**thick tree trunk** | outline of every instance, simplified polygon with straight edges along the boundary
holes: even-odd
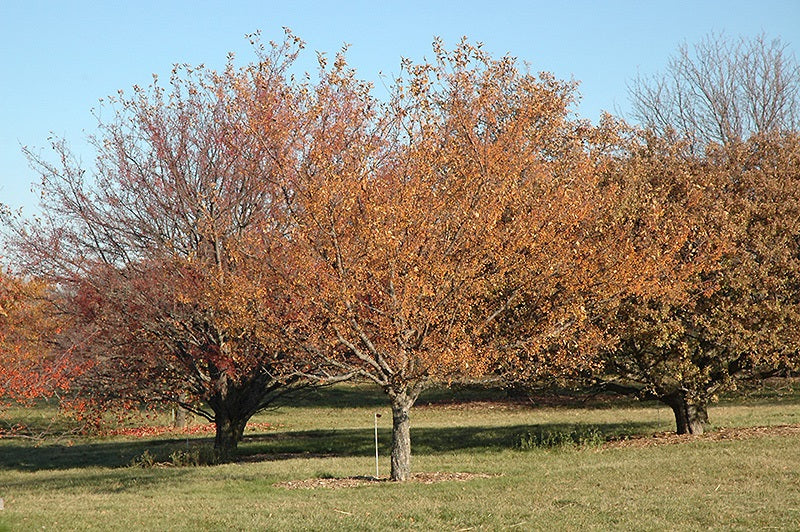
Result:
[[[689,402],[683,392],[675,392],[665,397],[661,400],[672,409],[675,416],[677,434],[689,434],[696,435],[703,434],[705,426],[708,421],[708,417],[706,403]]]
[[[217,458],[222,462],[227,461],[231,458],[243,436],[244,430],[247,422],[247,418],[234,418],[217,412],[215,421],[216,431],[214,447]]]
[[[404,481],[409,478],[411,469],[411,442],[409,412],[415,400],[404,392],[403,393],[391,394],[391,401],[393,420],[391,451],[391,480],[396,481]]]
[[[297,379],[288,379],[284,381],[275,380],[268,372],[259,371],[257,374],[235,381],[222,374],[215,383],[216,393],[206,399],[208,405],[213,412],[216,431],[214,447],[218,460],[223,461],[230,460],[242,439],[246,425],[251,417],[293,386]]]

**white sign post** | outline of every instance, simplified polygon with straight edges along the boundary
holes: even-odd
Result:
[[[375,413],[374,418],[374,428],[375,450],[375,460],[376,476],[376,480],[379,476],[378,447],[378,419],[382,415],[378,413]]]

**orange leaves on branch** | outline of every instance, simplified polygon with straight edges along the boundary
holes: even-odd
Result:
[[[576,86],[546,73],[533,74],[509,57],[496,59],[465,39],[450,51],[437,40],[432,61],[417,64],[405,59],[383,102],[347,64],[345,48],[331,62],[320,56],[318,76],[298,82],[290,72],[303,43],[288,32],[284,43],[262,46],[255,35],[257,62],[238,69],[231,63],[221,72],[177,65],[167,87],[155,83],[114,99],[112,119],[101,126],[94,180],[88,180],[63,143],[54,144],[59,165],[29,153],[43,180],[43,218],[39,222],[11,221],[17,257],[24,272],[62,290],[67,332],[86,341],[76,345],[77,359],[95,363],[82,389],[95,402],[177,402],[189,408],[202,402],[210,409],[202,414],[228,428],[228,443],[251,415],[306,377],[329,383],[352,375],[373,380],[406,410],[428,382],[475,376],[502,369],[520,378],[594,372],[602,362],[597,353],[611,348],[624,333],[603,321],[631,301],[656,300],[680,307],[698,293],[713,297],[721,285],[715,269],[733,246],[716,231],[721,213],[737,216],[754,205],[706,203],[731,168],[688,157],[684,146],[655,138],[642,138],[607,115],[597,127],[572,117]],[[753,188],[778,187],[765,173],[748,173]],[[761,204],[758,220],[784,215],[783,204],[770,211]],[[757,167],[761,159],[742,153],[739,166]],[[767,291],[786,281],[763,282]]]
[[[620,259],[629,253],[614,219],[608,219],[600,165],[604,156],[591,152],[603,134],[619,146],[613,131],[600,131],[568,118],[575,85],[519,70],[511,58],[496,60],[465,40],[451,52],[435,45],[436,61],[418,65],[406,60],[388,102],[376,102],[365,85],[339,72],[345,62],[321,71],[322,79],[309,95],[298,122],[302,127],[302,149],[286,173],[288,238],[285,242],[287,268],[281,276],[299,304],[298,318],[315,329],[308,335],[327,346],[327,362],[368,377],[388,389],[417,389],[431,379],[445,379],[488,371],[496,348],[541,350],[558,339],[567,328],[582,341],[585,355],[572,357],[579,366],[602,341],[602,335],[586,332],[597,302],[619,294],[638,272]]]
[[[110,100],[111,118],[100,123],[99,137],[92,139],[98,154],[89,180],[63,142],[55,141],[56,164],[28,151],[32,166],[42,175],[42,217],[37,220],[7,219],[16,261],[27,274],[45,279],[61,290],[61,310],[69,319],[69,333],[86,340],[76,345],[76,354],[96,364],[78,382],[77,391],[91,404],[116,405],[123,409],[135,401],[148,404],[163,402],[180,403],[228,428],[219,435],[220,450],[227,452],[242,436],[229,427],[238,426],[300,380],[297,368],[305,366],[283,325],[294,315],[292,296],[273,289],[276,264],[288,264],[280,242],[288,233],[286,212],[280,204],[293,193],[285,176],[301,149],[302,129],[297,113],[304,111],[304,87],[294,82],[290,70],[303,43],[288,32],[284,43],[257,47],[258,62],[238,69],[231,62],[222,72],[177,64],[167,85],[157,79],[148,87],[137,87]]]
[[[798,235],[800,231],[800,182],[797,177],[799,143],[795,133],[757,135],[745,141],[709,146],[699,154],[691,144],[645,134],[613,171],[621,183],[618,215],[625,219],[637,250],[654,254],[669,268],[661,272],[654,290],[632,292],[615,311],[604,316],[610,330],[621,342],[604,356],[605,372],[596,374],[601,380],[645,397],[658,398],[676,409],[678,431],[688,430],[676,405],[689,405],[703,412],[700,426],[705,419],[705,408],[721,392],[735,386],[739,380],[754,380],[795,367],[799,342],[797,322]]]
[[[87,364],[74,356],[67,339],[63,335],[67,323],[48,313],[46,294],[53,290],[41,281],[25,281],[6,272],[0,271],[0,368],[0,398],[22,402],[53,396],[67,391],[73,378],[86,370]]]

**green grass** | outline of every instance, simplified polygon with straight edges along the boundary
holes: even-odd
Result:
[[[240,449],[243,462],[207,467],[129,467],[146,450],[161,461],[187,445],[187,439],[81,438],[53,443],[0,439],[0,494],[6,505],[0,513],[0,530],[318,530],[341,529],[364,530],[406,529],[433,530],[552,530],[575,529],[602,530],[743,530],[800,528],[800,442],[796,436],[766,436],[736,441],[693,440],[681,445],[609,447],[598,444],[601,439],[672,430],[671,411],[654,404],[584,405],[542,408],[510,403],[453,403],[445,392],[437,392],[412,410],[413,470],[497,474],[463,482],[380,484],[338,489],[289,490],[275,485],[286,481],[374,474],[373,415],[380,412],[381,474],[388,472],[389,410],[380,393],[348,386],[322,391],[257,418],[278,426],[266,432],[249,432]],[[795,398],[771,402],[760,396],[751,402],[726,400],[709,412],[715,427],[800,423],[800,404]],[[209,444],[208,438],[191,437],[188,445],[193,449]],[[460,399],[486,399],[481,392],[470,392]],[[31,417],[41,416],[40,407],[31,411]]]

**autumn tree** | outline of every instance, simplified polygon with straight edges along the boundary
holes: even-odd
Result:
[[[14,257],[22,271],[59,287],[86,341],[75,349],[95,363],[79,382],[81,395],[92,405],[119,405],[176,403],[216,423],[215,448],[224,459],[235,449],[250,417],[299,384],[296,351],[283,339],[281,315],[292,310],[292,303],[271,288],[270,272],[258,266],[265,260],[279,261],[286,226],[275,196],[283,191],[272,186],[271,176],[280,174],[284,155],[292,153],[295,93],[285,74],[303,45],[289,33],[284,43],[263,48],[259,62],[238,70],[231,64],[222,72],[176,65],[166,89],[157,78],[148,88],[135,87],[131,96],[121,92],[102,108],[112,116],[99,122],[99,135],[92,140],[97,153],[95,167],[88,171],[74,159],[63,141],[54,141],[56,163],[27,150],[33,166],[41,176],[42,216],[28,221],[6,216]],[[249,135],[247,108],[236,100],[245,91],[257,97],[261,116],[271,116],[270,126],[262,126],[258,138]]]
[[[666,74],[650,79],[639,78],[630,89],[635,118],[650,131],[652,143],[634,159],[649,168],[640,175],[662,172],[680,192],[668,198],[672,207],[684,202],[693,188],[704,191],[705,198],[695,207],[673,215],[694,221],[703,243],[716,238],[721,247],[702,246],[685,253],[687,262],[704,262],[686,288],[686,300],[678,303],[661,299],[633,300],[616,316],[623,339],[622,348],[610,357],[610,369],[628,383],[612,382],[613,387],[664,401],[674,410],[678,433],[699,433],[707,421],[707,405],[722,391],[730,389],[743,379],[757,378],[789,363],[797,345],[792,335],[796,302],[791,294],[796,268],[790,257],[796,252],[797,216],[796,172],[791,162],[796,155],[800,69],[787,44],[761,36],[751,40],[731,40],[722,35],[711,35],[691,49],[684,44],[670,61]],[[670,157],[656,156],[655,144],[677,146],[676,137],[688,143],[685,150]]]
[[[738,382],[759,378],[795,364],[798,351],[798,261],[800,234],[800,183],[797,172],[799,143],[796,134],[752,136],[747,142],[709,148],[700,158],[670,142],[652,138],[633,154],[621,172],[631,187],[637,184],[651,201],[655,196],[672,217],[691,222],[691,237],[681,252],[681,262],[690,274],[673,297],[628,298],[611,318],[613,332],[621,339],[616,349],[608,352],[603,383],[610,389],[664,402],[675,412],[677,433],[701,434],[708,420],[707,407],[720,393],[736,388]]]
[[[686,382],[703,370],[687,371],[691,365],[688,345],[682,343],[688,338],[687,329],[681,327],[680,317],[697,303],[696,295],[715,290],[712,273],[720,254],[722,222],[713,174],[705,171],[686,143],[672,142],[654,135],[640,137],[634,134],[629,140],[623,156],[609,170],[607,178],[626,192],[624,198],[617,206],[619,215],[633,220],[631,232],[645,250],[653,246],[649,231],[641,231],[639,221],[653,211],[663,212],[665,219],[678,224],[687,234],[685,244],[676,250],[675,270],[664,279],[671,289],[649,297],[627,296],[614,311],[602,317],[610,332],[618,341],[606,354],[599,380],[606,389],[662,401],[673,409],[679,434],[700,429],[705,416],[705,404],[686,392]],[[678,281],[679,272],[683,272],[683,282]]]
[[[72,356],[70,350],[75,339],[69,337],[66,317],[48,312],[47,300],[54,296],[52,288],[42,281],[24,279],[0,269],[0,368],[0,405],[5,401],[24,403],[34,400],[67,394],[73,380],[85,370],[85,363]]]
[[[410,411],[421,391],[431,383],[495,369],[498,357],[511,353],[544,353],[542,346],[555,344],[561,333],[588,325],[583,305],[638,279],[635,259],[615,268],[596,253],[602,240],[609,244],[605,258],[624,256],[627,248],[613,238],[614,229],[595,225],[593,217],[602,211],[594,156],[583,148],[592,128],[568,118],[575,88],[544,73],[538,76],[519,70],[513,58],[493,59],[478,47],[463,40],[452,52],[435,42],[435,62],[416,64],[405,62],[387,103],[376,102],[368,85],[358,80],[341,53],[329,68],[323,57],[320,82],[309,91],[301,125],[306,137],[283,195],[293,222],[286,248],[293,269],[282,276],[314,327],[304,330],[321,367],[368,379],[385,389],[393,412],[391,479],[406,480],[410,473]],[[602,337],[588,332],[580,337],[582,350],[556,352],[549,369],[586,364]]]
[[[693,46],[684,43],[669,60],[665,72],[649,77],[641,76],[634,80],[629,87],[633,118],[646,128],[652,128],[662,135],[672,131],[689,140],[694,151],[700,153],[710,142],[723,144],[748,139],[751,135],[779,131],[797,130],[800,120],[800,67],[789,45],[778,38],[772,39],[763,34],[751,39],[733,39],[723,34],[711,34]]]
[[[682,297],[681,288],[696,266],[683,264],[681,251],[691,244],[691,222],[666,209],[652,189],[632,179],[621,179],[621,167],[630,165],[632,129],[622,121],[606,114],[595,127],[582,122],[571,136],[571,148],[552,160],[557,171],[553,190],[572,199],[563,204],[564,214],[550,213],[543,221],[554,230],[540,245],[541,255],[526,257],[525,282],[506,315],[495,323],[493,343],[504,353],[497,369],[510,387],[525,389],[570,384],[601,371],[605,363],[601,354],[615,348],[620,340],[617,332],[607,327],[608,319],[630,298],[662,298],[673,300]],[[542,199],[550,206],[552,197],[546,196]]]

